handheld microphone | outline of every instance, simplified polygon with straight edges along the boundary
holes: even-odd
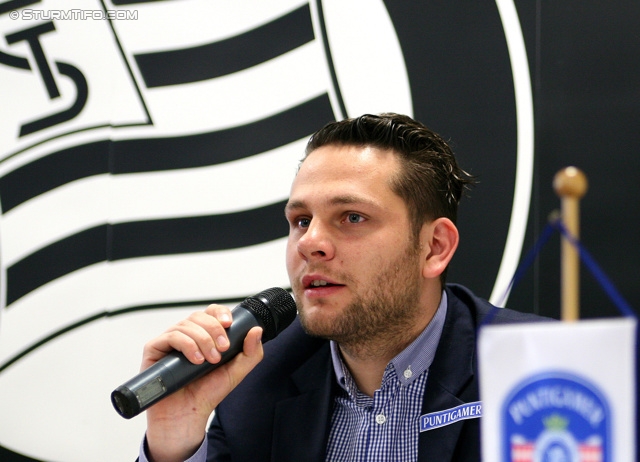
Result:
[[[191,363],[181,352],[173,351],[150,367],[114,390],[111,395],[111,400],[117,412],[123,417],[129,419],[139,414],[157,402],[229,361],[243,350],[243,341],[251,327],[259,326],[263,328],[262,343],[274,338],[294,321],[296,314],[296,303],[288,292],[280,288],[270,288],[246,299],[233,310],[233,321],[230,327],[226,330],[230,344],[229,349],[221,353],[222,358],[220,362],[213,364],[206,361],[198,365]]]

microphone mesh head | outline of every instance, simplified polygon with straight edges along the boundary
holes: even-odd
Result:
[[[274,338],[287,327],[288,327],[295,318],[297,313],[295,301],[287,291],[281,288],[275,288],[267,289],[252,297],[247,298],[243,303],[244,307],[252,311],[263,326],[263,330],[262,341],[265,342]]]

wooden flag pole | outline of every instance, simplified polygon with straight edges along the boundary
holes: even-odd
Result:
[[[565,227],[572,236],[579,240],[579,201],[586,193],[588,186],[587,178],[582,171],[575,167],[567,167],[556,174],[553,181],[553,186],[556,193],[561,199],[561,205],[562,219]],[[566,321],[575,321],[579,319],[580,264],[578,250],[563,235],[561,247],[561,320]]]

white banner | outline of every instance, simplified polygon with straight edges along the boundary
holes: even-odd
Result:
[[[483,404],[482,433],[482,454],[485,461],[534,462],[550,461],[565,462],[616,462],[635,461],[636,396],[635,385],[636,319],[611,319],[582,321],[574,323],[552,323],[488,326],[482,329],[479,340],[480,393]]]

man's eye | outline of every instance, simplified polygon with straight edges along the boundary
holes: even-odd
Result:
[[[297,223],[299,227],[305,228],[309,226],[311,220],[308,218],[301,218],[297,220]]]
[[[349,213],[347,217],[348,221],[351,223],[359,223],[363,221],[365,219],[360,214],[354,213]]]

